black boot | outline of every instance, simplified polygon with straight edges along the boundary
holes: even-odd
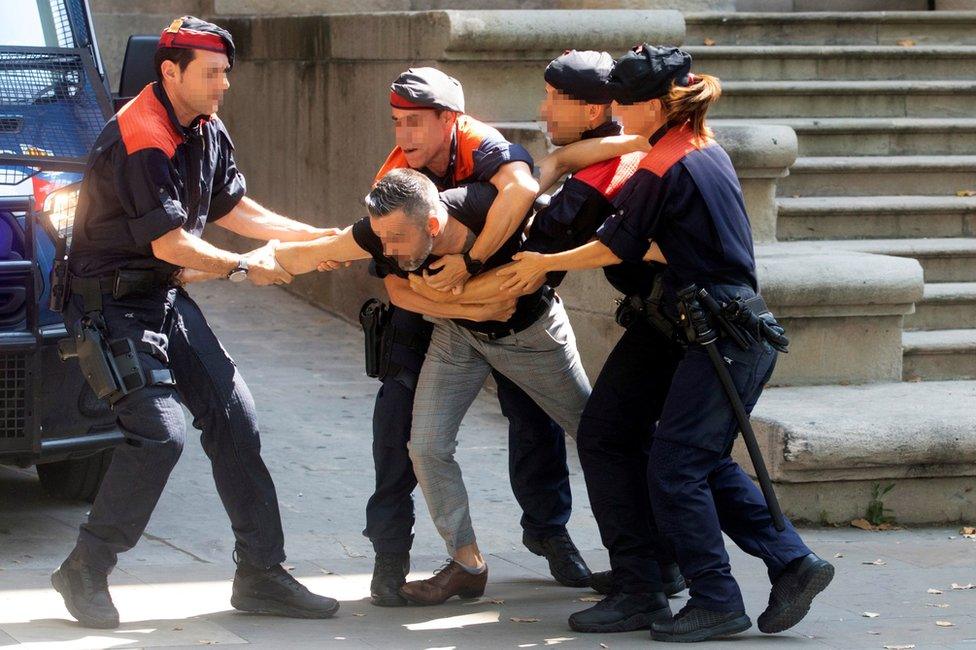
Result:
[[[681,574],[677,564],[664,564],[660,566],[663,585],[663,591],[669,597],[676,595],[686,588],[685,580]],[[591,573],[590,588],[599,593],[605,595],[611,593],[613,586],[612,571],[603,571]]]
[[[522,540],[525,547],[533,553],[546,558],[548,562],[551,574],[560,584],[570,587],[585,587],[590,585],[591,573],[567,532],[563,532],[543,539],[537,539],[524,532]]]
[[[739,633],[750,628],[752,623],[744,611],[732,612],[716,612],[686,605],[673,619],[657,622],[652,625],[650,635],[652,640],[667,642],[698,642]]]
[[[110,596],[107,585],[107,574],[90,567],[78,560],[69,557],[51,576],[52,586],[62,595],[66,608],[73,617],[85,627],[101,629],[116,629],[119,625],[119,615]]]
[[[644,593],[625,593],[617,591],[611,594],[592,607],[572,614],[569,618],[569,626],[573,631],[602,633],[623,632],[649,628],[655,621],[665,619],[670,620],[671,613],[666,596],[662,592]]]
[[[334,599],[313,594],[280,565],[276,565],[267,569],[250,566],[242,562],[238,564],[234,579],[231,603],[234,608],[245,612],[276,615],[295,618],[321,619],[333,616],[339,608],[339,603]]]
[[[797,624],[808,612],[813,598],[827,587],[834,575],[834,566],[814,554],[810,554],[790,562],[786,569],[774,580],[766,610],[760,615],[757,622],[760,631],[766,633],[776,633],[781,632]]]
[[[399,589],[403,586],[410,567],[409,553],[376,553],[374,569],[370,586],[371,596],[371,601],[375,606],[388,607],[403,606],[409,604],[399,593]]]

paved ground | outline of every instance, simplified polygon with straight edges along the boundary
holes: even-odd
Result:
[[[34,472],[0,467],[0,646],[59,648],[186,647],[248,643],[265,648],[524,648],[561,645],[570,648],[628,648],[649,644],[646,633],[596,636],[573,634],[565,624],[569,613],[589,605],[590,591],[561,588],[548,579],[545,563],[520,546],[519,514],[506,477],[505,424],[491,395],[481,396],[463,426],[459,454],[473,502],[474,519],[483,549],[490,554],[491,579],[485,599],[435,608],[378,609],[367,603],[371,550],[362,534],[364,503],[371,490],[370,416],[376,383],[362,375],[361,334],[354,328],[275,289],[257,290],[220,283],[194,291],[251,384],[261,414],[265,455],[277,482],[288,543],[289,567],[313,588],[343,600],[339,617],[330,621],[296,621],[240,615],[229,610],[232,539],[200,447],[189,442],[143,541],[122,560],[110,581],[125,624],[116,632],[88,631],[70,622],[57,594],[49,587],[48,576],[70,549],[76,528],[86,509],[83,505],[54,502],[41,494]],[[880,648],[888,646],[976,648],[976,589],[952,589],[976,582],[976,541],[961,537],[956,529],[922,529],[876,533],[843,528],[805,530],[807,543],[838,566],[838,576],[804,622],[785,634],[768,638],[754,629],[733,641],[710,644],[714,648]],[[577,459],[571,461],[577,506],[570,530],[593,568],[607,567],[586,499]],[[769,588],[761,563],[732,549],[733,568],[742,585],[750,615],[755,618],[764,606]],[[445,552],[420,503],[413,565],[416,577],[435,569]]]

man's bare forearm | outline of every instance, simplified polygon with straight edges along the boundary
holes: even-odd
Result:
[[[493,255],[519,228],[526,214],[533,205],[538,188],[536,181],[531,176],[531,170],[524,162],[506,164],[514,169],[501,169],[492,180],[492,184],[498,189],[498,193],[487,214],[484,228],[473,244],[468,255],[473,259],[484,261]]]
[[[152,242],[153,255],[159,259],[181,267],[218,275],[227,275],[237,267],[242,256],[216,247],[209,243],[187,232],[180,227],[170,231]]]
[[[305,241],[318,238],[335,231],[334,229],[320,228],[276,214],[245,195],[229,213],[219,220],[215,224],[245,237],[260,240],[277,239],[284,242]]]
[[[319,238],[310,241],[285,243],[278,246],[276,250],[276,258],[283,268],[293,275],[305,273],[315,270],[321,262],[327,261],[338,262],[345,262],[366,259],[371,256],[358,245],[352,235],[352,227],[349,226],[338,234]]]
[[[406,280],[389,275],[384,281],[385,286],[393,304],[405,310],[412,311],[436,318],[455,318],[473,320],[479,320],[480,310],[477,306],[465,304],[455,304],[435,302],[413,291]]]

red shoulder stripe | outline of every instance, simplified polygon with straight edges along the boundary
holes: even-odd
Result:
[[[573,175],[574,178],[583,182],[600,192],[608,199],[612,199],[637,169],[644,156],[642,152],[635,152],[618,158],[614,158],[594,164],[581,170]]]
[[[377,174],[374,179],[374,185],[388,173],[395,169],[410,168],[405,155],[400,147],[395,147],[391,152]]]
[[[703,137],[696,137],[690,126],[684,125],[671,130],[651,148],[640,163],[639,168],[647,170],[661,177],[673,166],[690,153],[714,144],[714,140]]]
[[[494,128],[467,115],[460,115],[457,119],[456,127],[457,139],[457,150],[454,171],[454,182],[462,182],[470,178],[474,172],[474,153],[485,139],[502,140],[501,134]]]
[[[158,100],[150,84],[120,110],[117,116],[117,121],[127,154],[131,155],[141,150],[153,148],[162,150],[170,158],[174,155],[177,147],[183,140],[182,136],[174,127],[165,108]]]

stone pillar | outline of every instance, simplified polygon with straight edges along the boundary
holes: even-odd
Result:
[[[776,238],[776,219],[777,215],[776,188],[778,179],[786,176],[797,155],[797,139],[794,130],[785,126],[772,126],[745,123],[741,124],[725,124],[715,129],[717,140],[729,154],[741,183],[746,207],[751,222],[755,243],[775,242]]]

